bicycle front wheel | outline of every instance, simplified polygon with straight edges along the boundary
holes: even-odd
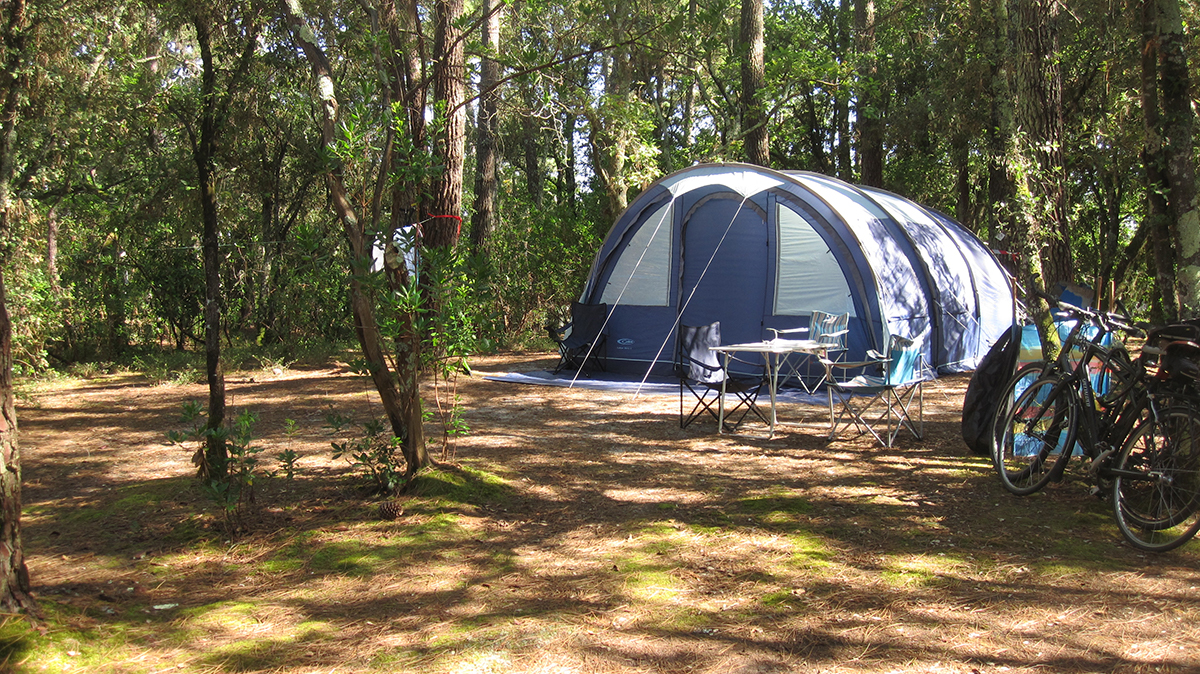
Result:
[[[1004,487],[1015,495],[1028,495],[1040,490],[1057,474],[1062,474],[1060,465],[1069,460],[1076,433],[1077,411],[1072,390],[1056,376],[1041,377],[1029,385],[1012,403],[1002,402],[997,414],[993,450],[994,465]]]
[[[1130,436],[1114,468],[1113,495],[1114,512],[1119,529],[1131,544],[1142,550],[1160,552],[1173,549],[1189,541],[1200,528],[1200,415],[1190,408],[1180,407],[1164,412],[1158,420],[1150,419],[1138,427]]]

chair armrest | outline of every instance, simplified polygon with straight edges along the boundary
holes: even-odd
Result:
[[[875,351],[871,350],[867,355],[871,357],[871,360],[852,362],[836,361],[832,361],[826,358],[819,358],[820,362],[828,366],[846,369],[856,368],[887,363],[890,359]]]
[[[808,333],[810,328],[803,327],[788,329],[777,329],[768,327],[767,330],[771,331],[774,335],[773,339],[778,339],[781,334],[804,333]]]
[[[567,334],[572,325],[570,322],[563,325],[556,327],[549,325],[544,326],[548,334],[553,341],[560,342],[564,341],[567,337]]]

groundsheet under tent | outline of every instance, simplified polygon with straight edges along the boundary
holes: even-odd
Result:
[[[574,373],[565,372],[557,374],[546,371],[526,372],[496,373],[485,375],[484,380],[522,384],[577,388],[589,390],[599,390],[644,395],[679,395],[679,380],[658,376],[645,378],[613,373],[593,373],[586,377],[575,378]],[[828,407],[828,398],[824,389],[810,395],[799,388],[782,386],[777,393],[777,401],[783,403],[798,403]],[[768,392],[765,386],[759,397],[760,404],[768,404]]]

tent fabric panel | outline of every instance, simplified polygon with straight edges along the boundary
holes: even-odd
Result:
[[[970,269],[955,241],[946,237],[942,223],[934,220],[926,211],[910,201],[880,190],[863,189],[873,198],[904,228],[913,244],[917,247],[933,278],[936,298],[944,312],[950,314],[975,313],[976,299],[970,280]]]
[[[815,310],[836,314],[849,313],[854,316],[855,310],[849,287],[836,256],[824,240],[801,214],[785,203],[776,203],[776,233],[777,259],[773,314],[798,316],[808,314]]]
[[[973,363],[968,361],[961,364],[962,371],[974,369],[996,340],[1011,328],[1014,318],[1014,299],[1011,278],[992,252],[979,238],[956,222],[936,211],[930,211],[931,215],[944,225],[946,233],[955,240],[961,253],[967,259],[978,303],[979,346]]]
[[[930,296],[933,304],[932,311],[937,327],[931,345],[935,352],[932,362],[945,366],[975,359],[978,346],[977,300],[971,280],[971,271],[955,240],[947,236],[942,224],[912,202],[880,190],[864,188],[865,192],[891,213],[894,220],[898,222],[921,257],[923,268],[930,277]]]
[[[759,206],[733,193],[711,193],[691,206],[682,223],[682,256],[684,260],[679,307],[681,323],[698,327],[720,320],[722,339],[727,343],[753,342],[761,339],[765,301],[767,258],[767,231],[765,214]]]
[[[748,198],[784,184],[779,178],[752,166],[729,164],[717,164],[695,167],[677,172],[660,180],[660,184],[676,196],[695,191],[703,187],[718,186],[725,190],[736,192],[741,197]]]
[[[785,172],[792,181],[790,191],[777,193],[776,197],[792,207],[814,226],[814,230],[823,237],[835,255],[851,291],[857,319],[851,321],[848,358],[860,360],[865,359],[867,350],[881,348],[880,335],[884,333],[885,325],[879,300],[879,287],[863,247],[855,234],[827,202],[803,184],[795,180],[797,172]]]
[[[593,261],[587,281],[579,300],[588,303],[597,303],[604,286],[601,282],[607,280],[612,270],[611,258],[631,233],[632,228],[643,221],[648,211],[653,211],[673,198],[671,194],[660,186],[655,185],[649,188],[633,201],[611,227]]]
[[[618,305],[612,309],[606,330],[607,338],[607,358],[609,371],[646,372],[653,368],[654,374],[670,374],[673,367],[676,314],[674,307],[653,307]]]
[[[622,304],[645,306],[670,306],[672,255],[672,201],[668,201],[648,210],[645,218],[623,239],[624,243],[613,254],[612,270],[600,291],[601,302],[611,305]]]
[[[879,336],[882,344],[892,334],[912,338],[928,325],[929,304],[922,278],[913,267],[907,242],[895,236],[889,229],[890,219],[884,211],[845,184],[825,176],[806,173],[797,173],[793,176],[829,204],[859,241],[874,276],[886,333]]]

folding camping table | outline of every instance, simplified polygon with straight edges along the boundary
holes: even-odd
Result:
[[[766,360],[770,401],[770,433],[773,438],[777,421],[776,402],[780,367],[788,355],[802,353],[824,357],[833,345],[812,339],[794,340],[776,338],[771,340],[718,346],[711,349],[725,355],[725,369],[728,373],[730,356],[736,352],[762,354]],[[722,381],[718,415],[718,432],[723,433],[725,387]],[[831,420],[832,418],[832,400],[830,400]]]

